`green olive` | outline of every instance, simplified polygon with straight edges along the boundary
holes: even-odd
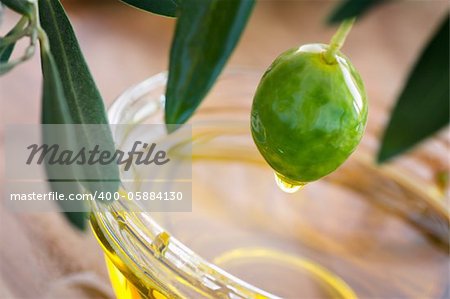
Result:
[[[363,135],[367,119],[368,110],[366,93],[361,77],[347,58],[341,52],[334,53],[331,61],[324,56],[329,46],[320,44],[309,44],[285,52],[276,59],[264,74],[257,89],[253,102],[251,116],[251,129],[253,138],[261,154],[284,182],[294,185],[301,185],[324,177],[339,167],[357,147]]]

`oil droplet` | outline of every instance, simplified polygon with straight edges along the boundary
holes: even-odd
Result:
[[[284,192],[289,193],[294,193],[302,189],[303,189],[306,184],[306,183],[293,184],[289,182],[286,182],[279,174],[275,173],[274,172],[275,180],[276,182],[278,187]]]

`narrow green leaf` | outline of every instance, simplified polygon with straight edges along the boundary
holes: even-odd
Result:
[[[407,150],[445,126],[449,123],[449,18],[448,15],[443,23],[421,55],[412,72],[400,96],[392,113],[390,121],[386,129],[382,140],[382,144],[378,154],[378,161],[381,163]]]
[[[41,46],[41,60],[43,76],[42,115],[42,124],[69,124],[73,123],[64,93],[58,70],[51,52],[43,51]],[[65,195],[72,194],[78,194],[82,193],[82,188],[77,182],[73,182],[62,184],[53,180],[48,180],[52,190]],[[85,213],[81,212],[66,212],[65,201],[57,201],[69,222],[79,229],[85,229]],[[45,132],[47,127],[43,126],[43,143],[47,143],[51,136],[48,136],[49,132]],[[52,173],[53,168],[46,166],[47,177],[55,177],[56,173]],[[72,201],[71,205],[79,205],[78,210],[83,210],[83,201]],[[73,171],[69,166],[63,169],[67,172]],[[70,174],[57,174],[63,177],[68,175],[74,177]]]
[[[175,34],[172,44],[170,56],[169,74],[166,93],[165,120],[167,124],[182,124],[188,120],[214,83],[237,43],[245,26],[254,4],[254,0],[190,0],[181,2],[180,13],[177,22]]]
[[[178,4],[178,0],[120,0],[123,2],[131,6],[153,13],[169,17],[175,17],[177,12]]]
[[[103,102],[81,52],[73,30],[63,8],[58,0],[39,0],[39,10],[41,24],[49,38],[50,53],[44,49],[41,55],[44,78],[43,111],[42,124],[107,124],[108,122]],[[79,194],[83,192],[81,185],[86,189],[92,192],[97,191],[115,192],[119,185],[119,174],[117,165],[112,164],[105,167],[94,168],[94,176],[98,178],[105,178],[105,180],[82,180],[64,185],[65,190],[59,190],[62,186],[61,182],[50,181],[52,189],[58,192]],[[100,131],[94,133],[88,130],[74,136],[74,132],[68,129],[64,143],[70,144],[71,141],[87,144],[92,148],[97,144],[108,145],[102,150],[115,151],[111,132],[107,126],[102,126]],[[79,228],[85,228],[85,213],[79,212],[68,212],[66,207],[69,203],[58,201],[68,220]],[[54,169],[47,167],[48,177],[55,177]],[[92,176],[92,168],[89,168],[90,173],[83,173],[85,179]],[[65,173],[57,177],[74,177],[74,174]],[[66,167],[64,171],[75,171],[70,167]],[[76,178],[84,178],[78,174]],[[70,208],[74,209],[73,201]],[[82,207],[75,209],[82,211]],[[44,140],[46,138],[44,129]]]
[[[2,45],[1,38],[0,41],[0,63],[6,63],[9,61],[9,57],[10,58],[15,46],[15,41],[14,43],[10,43],[6,45]],[[11,36],[11,31],[5,36]]]
[[[86,229],[87,219],[88,217],[86,213],[80,212],[64,212],[66,219],[73,225],[77,228],[83,231]]]
[[[1,0],[0,3],[1,1],[4,5],[18,13],[24,15],[31,15],[32,11],[32,5],[29,1],[25,0]]]
[[[73,120],[67,103],[57,67],[52,54],[49,52],[41,50],[41,60],[43,76],[43,90],[42,103],[43,107],[42,114],[42,124],[72,124]]]
[[[329,17],[328,22],[333,24],[338,23],[346,19],[363,15],[366,12],[373,7],[387,0],[343,0],[335,9]]]
[[[15,46],[15,43],[13,43],[1,48],[0,49],[0,63],[4,63],[8,62],[9,59],[12,53]]]
[[[74,122],[81,124],[108,124],[105,108],[100,94],[91,75],[87,65],[78,44],[75,34],[68,18],[63,8],[58,0],[39,0],[39,7],[41,25],[45,31],[49,38],[51,52],[53,55],[62,81],[63,87]]]
[[[75,34],[68,18],[63,8],[58,0],[39,0],[39,6],[40,18],[41,24],[49,38],[50,44],[50,49],[55,61],[56,67],[58,70],[64,94],[67,101],[70,116],[75,124],[106,124],[94,132],[86,128],[81,136],[75,136],[82,144],[90,144],[89,148],[94,148],[96,144],[101,144],[103,150],[107,150],[112,153],[115,149],[111,131],[109,130],[107,117],[103,101],[88,68],[77,41]],[[104,180],[86,181],[88,180],[81,181],[82,185],[92,192],[97,191],[104,191],[113,192],[117,190],[120,182],[118,166],[112,163],[111,164],[97,167],[89,167],[85,178],[104,178]],[[51,118],[47,123],[54,123]],[[100,185],[99,182],[105,182]]]

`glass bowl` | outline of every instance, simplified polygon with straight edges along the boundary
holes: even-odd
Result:
[[[262,72],[236,69],[224,73],[189,123],[193,134],[186,140],[192,145],[192,212],[150,212],[136,201],[120,200],[109,205],[94,203],[94,211],[91,215],[91,226],[104,251],[112,284],[118,298],[378,298],[438,298],[448,296],[448,246],[449,218],[441,193],[435,185],[420,179],[413,171],[394,164],[381,167],[374,164],[368,146],[364,141],[344,165],[331,175],[293,194],[284,193],[276,185],[272,171],[259,154],[252,140],[249,127],[251,101]],[[126,124],[126,130],[113,130],[115,141],[121,147],[140,124],[163,124],[164,97],[166,74],[161,72],[124,92],[109,109],[111,124]],[[140,140],[152,142],[156,139],[154,132],[138,132]],[[138,184],[125,184],[125,190],[140,191]],[[158,140],[170,137],[158,132]],[[414,161],[422,167],[428,167],[426,163]]]

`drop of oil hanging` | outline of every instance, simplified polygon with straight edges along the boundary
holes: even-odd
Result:
[[[302,189],[303,189],[306,184],[307,183],[294,184],[287,182],[280,176],[276,173],[274,173],[275,179],[277,185],[283,192],[290,193],[294,193]]]

